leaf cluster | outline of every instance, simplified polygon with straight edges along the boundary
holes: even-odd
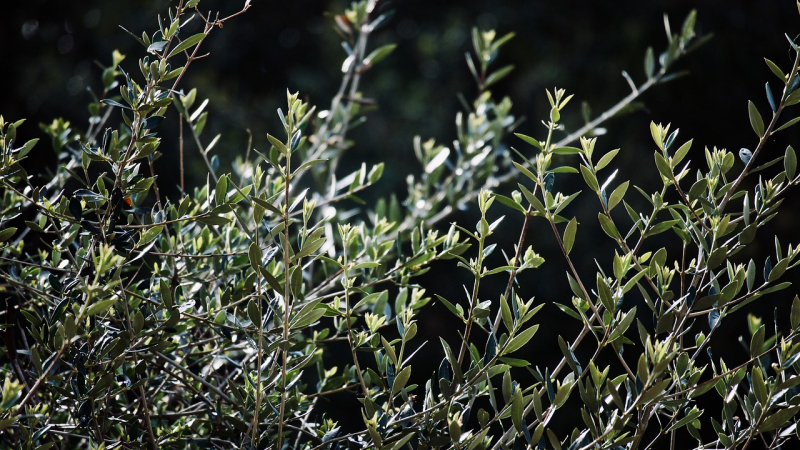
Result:
[[[198,0],[173,5],[153,33],[129,33],[142,47],[142,57],[125,70],[125,56],[116,51],[102,73],[103,96],[89,105],[90,125],[82,132],[60,118],[42,127],[60,161],[49,183],[36,186],[21,164],[38,140],[16,143],[22,121],[0,121],[0,289],[6,298],[0,413],[1,444],[26,449],[73,448],[295,448],[308,450],[357,448],[558,449],[676,448],[676,436],[700,447],[746,448],[757,440],[774,449],[797,437],[796,418],[800,408],[800,297],[785,303],[791,327],[769,330],[762,318],[750,315],[744,363],[731,366],[708,350],[717,331],[759,298],[791,288],[785,273],[799,264],[800,247],[775,242],[774,254],[761,263],[737,255],[762,235],[790,189],[800,182],[794,148],[764,162],[774,134],[800,121],[784,117],[800,99],[800,48],[790,40],[795,61],[787,71],[766,60],[783,87],[779,96],[766,84],[767,112],[749,101],[747,113],[758,140],[736,154],[717,147],[698,153],[668,125],[651,123],[653,170],[663,186],[649,193],[613,168],[620,149],[604,151],[601,124],[631,105],[643,92],[680,74],[669,69],[706,39],[695,35],[695,13],[691,11],[676,34],[665,15],[667,46],[657,59],[651,46],[644,52],[645,81],[639,85],[624,71],[632,93],[595,119],[583,108],[585,125],[568,133],[561,121],[573,96],[558,88],[545,91],[550,105],[541,138],[512,132],[520,126],[509,98],[496,99],[489,89],[510,73],[514,66],[493,67],[501,49],[514,35],[475,29],[466,62],[476,84],[476,96],[456,118],[456,138],[450,147],[417,136],[412,142],[420,173],[408,176],[408,191],[367,202],[358,195],[375,188],[385,168],[381,164],[344,174],[336,167],[354,144],[346,135],[366,114],[361,75],[388,58],[395,44],[372,48],[369,38],[390,20],[390,12],[373,0],[356,2],[331,20],[345,50],[341,87],[326,110],[319,110],[296,93],[287,92],[286,105],[277,111],[283,129],[268,135],[269,149],[250,149],[224,173],[214,152],[222,136],[204,140],[210,102],[179,84],[206,39],[228,21],[248,11],[250,1],[228,18],[201,12]],[[164,152],[159,127],[169,114],[176,115],[209,170],[205,185],[184,187],[179,197],[161,196],[152,162]],[[517,295],[545,261],[525,239],[532,222],[542,222],[553,236],[535,236],[535,246],[551,238],[569,268],[560,297],[543,301]],[[562,360],[556,367],[538,367],[522,351],[539,345],[537,314],[546,306],[581,324],[578,336],[557,336]],[[581,273],[573,262],[578,234],[593,225],[618,247],[591,274]],[[439,261],[472,278],[461,300],[418,282]],[[420,317],[439,301],[462,327],[455,343],[434,329],[432,341],[422,341]],[[319,404],[339,394],[357,399],[363,428],[344,431],[337,417],[318,413]],[[498,250],[497,234],[509,232],[496,204],[524,220],[516,247]],[[579,224],[572,202],[582,194],[596,197],[597,223]],[[478,223],[436,226],[455,210],[477,206]],[[434,374],[419,373],[415,362],[442,354]],[[508,277],[504,292],[487,292],[487,277]],[[697,399],[717,395],[723,404],[719,411],[710,411]],[[203,32],[183,37],[179,31],[191,21],[202,22]],[[563,435],[552,425],[555,416],[567,418],[573,430]],[[638,210],[629,195],[642,195],[647,207]]]

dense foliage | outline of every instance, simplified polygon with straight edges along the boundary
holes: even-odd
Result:
[[[643,92],[674,77],[673,63],[705,41],[695,34],[694,11],[674,31],[665,17],[668,42],[664,51],[645,50],[645,81],[638,85],[626,74],[632,93],[598,117],[584,107],[585,126],[568,132],[560,120],[573,96],[558,88],[545,92],[551,108],[540,137],[511,133],[520,126],[509,98],[496,99],[489,89],[513,70],[492,64],[511,35],[473,29],[473,51],[465,57],[478,93],[456,118],[457,136],[450,147],[416,137],[412,145],[421,170],[408,178],[408,192],[368,203],[358,196],[374,188],[385,168],[381,164],[343,175],[336,167],[353,143],[346,136],[372,102],[362,95],[362,75],[390,55],[395,45],[371,46],[370,39],[390,18],[376,0],[361,1],[331,18],[346,51],[340,88],[327,110],[319,111],[297,93],[287,92],[286,107],[277,111],[284,129],[267,136],[271,146],[264,153],[249,147],[225,174],[212,151],[221,138],[204,136],[209,105],[198,91],[181,85],[184,74],[203,54],[200,46],[224,25],[246,19],[250,1],[229,17],[200,11],[197,0],[171,6],[154,33],[129,33],[145,49],[135,64],[116,51],[102,73],[102,94],[89,105],[89,127],[81,132],[62,119],[41,125],[60,161],[46,186],[31,182],[25,159],[38,140],[21,143],[15,138],[24,121],[1,121],[0,286],[4,300],[0,445],[16,448],[327,448],[585,449],[714,448],[777,448],[797,438],[796,416],[800,409],[800,297],[790,301],[784,274],[796,264],[800,249],[775,241],[775,254],[759,264],[736,255],[757,239],[765,241],[763,226],[775,216],[789,189],[800,182],[793,147],[768,160],[772,135],[800,121],[785,118],[785,109],[800,102],[800,47],[789,39],[795,62],[787,69],[766,60],[779,81],[766,85],[766,110],[750,102],[747,113],[757,138],[737,153],[715,148],[692,153],[692,139],[681,143],[670,126],[652,123],[653,163],[664,187],[648,193],[612,168],[619,149],[605,151],[601,124],[630,106]],[[711,353],[708,346],[727,317],[767,294],[787,297],[770,333],[760,317],[747,316],[751,334],[744,362],[731,367]],[[539,300],[519,297],[517,287],[537,281],[535,269],[545,263],[525,239],[533,221],[547,225],[569,269],[560,298]],[[597,225],[619,248],[591,274],[579,273],[573,260],[579,224],[569,205],[581,194],[596,197]],[[563,360],[553,368],[521,358],[521,350],[537,345],[537,313],[547,306],[582,324],[579,335],[557,338]],[[442,303],[464,326],[459,340],[418,338],[419,319],[434,302]],[[435,263],[466,271],[474,280],[462,299],[417,282]],[[161,195],[153,163],[164,152],[179,152],[181,197]],[[360,407],[339,414],[360,414],[363,427],[346,431],[335,413],[320,413],[319,404],[338,394],[356,398]],[[184,185],[184,142],[196,147],[209,172],[204,186]],[[158,128],[167,114],[179,117],[181,137],[177,148],[163,148]],[[443,224],[455,210],[479,210],[478,224]],[[417,360],[442,358],[434,374],[411,372]],[[498,249],[494,238],[497,233],[520,233],[515,248]],[[504,228],[503,213],[523,217],[521,230]],[[488,292],[486,278],[507,278],[504,290]],[[565,417],[572,430],[562,434],[550,425],[556,417]],[[648,201],[646,210],[625,198],[634,189]],[[559,181],[571,177],[586,184],[582,191]],[[576,357],[577,347],[590,348],[591,358]],[[699,164],[686,157],[705,154]]]

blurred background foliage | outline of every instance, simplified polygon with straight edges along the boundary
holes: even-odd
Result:
[[[640,109],[605,123],[608,133],[597,141],[599,150],[622,149],[615,161],[622,177],[650,192],[662,186],[652,159],[651,119],[681,129],[679,141],[695,138],[692,157],[696,168],[704,166],[703,148],[716,146],[737,152],[758,142],[750,127],[746,107],[748,98],[766,112],[765,81],[778,85],[762,59],[767,57],[781,66],[792,65],[784,31],[794,38],[800,31],[795,2],[772,0],[645,1],[635,0],[582,1],[574,0],[431,1],[406,0],[384,5],[396,11],[393,18],[372,40],[372,47],[395,41],[399,46],[385,62],[367,73],[361,85],[364,98],[376,99],[376,110],[347,136],[356,143],[338,169],[345,175],[362,164],[387,163],[379,188],[362,196],[367,200],[406,190],[405,175],[421,171],[411,149],[415,134],[448,145],[455,137],[455,113],[463,108],[456,94],[471,99],[477,91],[464,61],[464,53],[471,48],[470,33],[472,26],[517,34],[500,55],[497,65],[515,64],[515,71],[492,89],[499,96],[508,95],[514,101],[513,114],[527,118],[516,131],[542,137],[549,106],[543,89],[557,86],[577,95],[563,116],[569,130],[582,126],[581,101],[588,101],[595,117],[631,91],[620,71],[626,70],[638,84],[645,80],[642,60],[648,45],[660,52],[666,45],[662,14],[668,13],[676,30],[688,11],[698,9],[698,34],[714,33],[714,39],[674,67],[691,73],[645,93]],[[179,87],[198,89],[198,97],[211,99],[207,135],[223,134],[215,150],[225,167],[247,150],[249,128],[255,149],[267,149],[266,133],[280,129],[276,109],[284,104],[286,88],[325,110],[340,83],[344,52],[332,29],[330,11],[342,11],[345,1],[255,1],[252,9],[216,32],[201,47],[212,55],[194,63]],[[60,116],[85,130],[91,92],[101,90],[99,61],[108,66],[114,48],[129,57],[121,66],[132,72],[143,50],[119,25],[137,34],[154,27],[153,18],[167,7],[166,0],[101,1],[31,0],[4,4],[0,41],[3,57],[3,92],[0,96],[0,111],[8,119],[28,118],[31,123],[47,123]],[[547,302],[570,303],[564,264],[546,224],[534,224],[527,239],[549,262],[520,280],[522,294]],[[796,243],[798,200],[789,198],[753,246],[736,259],[763,261],[773,248],[772,233],[781,236],[783,244]],[[161,190],[178,194],[177,117],[168,117],[161,125],[163,157],[155,163]],[[581,325],[548,306],[539,338],[554,345],[530,356],[537,364],[553,366],[561,356],[554,341],[557,335],[574,336]],[[579,229],[575,247],[581,250],[578,271],[595,270],[595,256],[609,262],[615,246],[595,225]],[[732,366],[746,359],[746,352],[733,342],[747,333],[744,311],[727,318],[737,323],[722,328],[711,347]],[[457,299],[466,280],[449,265],[436,267],[419,281],[433,293]],[[421,318],[420,339],[434,338],[443,331],[449,339],[459,339],[455,328],[442,327],[454,319],[438,304]],[[206,170],[193,145],[187,141],[187,185],[204,184]],[[775,306],[788,308],[796,288],[762,299],[754,309],[770,322]],[[30,159],[44,181],[57,159],[47,145],[38,145]],[[799,127],[782,132],[765,150],[764,161],[782,155],[787,144],[797,144]],[[572,204],[578,219],[593,224],[599,207],[592,195],[584,195]],[[497,244],[511,254],[522,222],[515,217],[504,222]],[[241,6],[238,2],[205,0],[201,9],[233,12]],[[586,188],[578,175],[563,175],[555,181],[573,191]],[[499,277],[484,286],[486,295],[502,292],[506,279]],[[474,211],[464,211],[449,219],[472,225],[477,216]],[[43,136],[35,126],[20,129],[23,139]],[[531,148],[511,135],[505,143],[527,152]],[[506,185],[497,189],[506,195],[512,188]],[[645,200],[631,194],[634,203]]]

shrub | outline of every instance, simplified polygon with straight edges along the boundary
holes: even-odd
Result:
[[[642,92],[675,76],[673,63],[705,41],[694,34],[694,11],[674,33],[666,20],[668,46],[658,57],[651,47],[645,53],[646,82],[637,86],[627,74],[633,93],[580,128],[565,134],[560,117],[572,98],[561,88],[546,92],[551,109],[541,138],[517,134],[522,150],[510,152],[502,144],[517,125],[510,98],[496,99],[488,89],[509,73],[512,66],[494,68],[498,51],[514,35],[472,30],[473,50],[466,60],[478,87],[474,102],[457,118],[458,136],[452,148],[416,137],[413,146],[421,171],[408,179],[408,196],[387,195],[369,205],[357,196],[373,188],[385,168],[380,164],[342,176],[336,166],[351,144],[346,133],[363,112],[360,77],[390,54],[395,45],[371,46],[369,39],[389,17],[374,1],[360,1],[332,19],[347,52],[341,85],[328,110],[319,112],[295,92],[278,113],[284,129],[268,137],[269,151],[250,150],[225,174],[211,153],[220,136],[206,141],[207,103],[180,82],[211,33],[249,8],[225,18],[201,13],[195,0],[174,5],[154,33],[131,34],[146,50],[135,64],[116,51],[102,73],[102,96],[88,106],[92,116],[85,133],[60,118],[43,127],[60,162],[47,185],[36,185],[27,174],[25,159],[37,141],[16,142],[23,121],[0,121],[2,216],[0,271],[5,302],[0,443],[24,449],[71,448],[455,448],[626,449],[680,447],[777,448],[797,436],[800,297],[782,310],[791,327],[776,324],[769,336],[760,318],[748,316],[751,337],[744,362],[731,367],[711,354],[709,344],[726,317],[766,295],[790,287],[783,274],[797,264],[798,249],[775,240],[775,255],[762,265],[736,257],[775,215],[789,188],[798,183],[796,153],[790,146],[781,157],[762,162],[772,135],[800,121],[782,119],[785,108],[800,102],[799,47],[789,40],[795,60],[787,72],[766,60],[783,89],[766,88],[768,122],[752,101],[747,109],[757,140],[753,150],[704,149],[706,167],[687,160],[693,141],[679,142],[671,126],[651,123],[655,165],[664,187],[652,193],[636,188],[650,204],[644,210],[624,200],[632,181],[610,169],[619,150],[601,151],[596,136],[602,123],[631,104]],[[152,162],[161,155],[160,121],[175,114],[209,170],[205,186],[184,186],[184,134],[179,142],[181,196],[162,196]],[[579,273],[573,261],[579,224],[569,205],[582,192],[554,180],[578,172],[596,201],[598,226],[619,248],[599,263],[595,274]],[[539,302],[516,295],[518,286],[537,281],[534,270],[546,261],[524,242],[533,220],[549,226],[569,270],[561,298]],[[534,365],[519,351],[536,345],[537,312],[553,305],[584,326],[577,336],[557,339],[563,358],[554,368]],[[436,298],[464,325],[460,340],[420,341],[418,320]],[[465,270],[474,281],[460,302],[416,281],[436,263]],[[504,230],[500,209],[523,218],[517,246],[503,250],[503,263],[495,264],[496,234]],[[337,394],[357,399],[359,407],[319,414],[319,402]],[[455,210],[478,207],[478,224],[441,225]],[[444,357],[432,375],[412,371],[416,360]],[[359,413],[363,427],[347,431],[338,422]],[[507,277],[504,289],[487,292],[485,279]],[[742,182],[759,174],[752,190]],[[571,429],[551,425],[557,416]],[[575,356],[579,345],[591,358]]]

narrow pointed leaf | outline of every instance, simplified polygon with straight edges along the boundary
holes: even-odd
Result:
[[[760,139],[764,134],[764,123],[760,113],[752,101],[748,101],[748,109],[750,120],[751,125],[753,129]]]

